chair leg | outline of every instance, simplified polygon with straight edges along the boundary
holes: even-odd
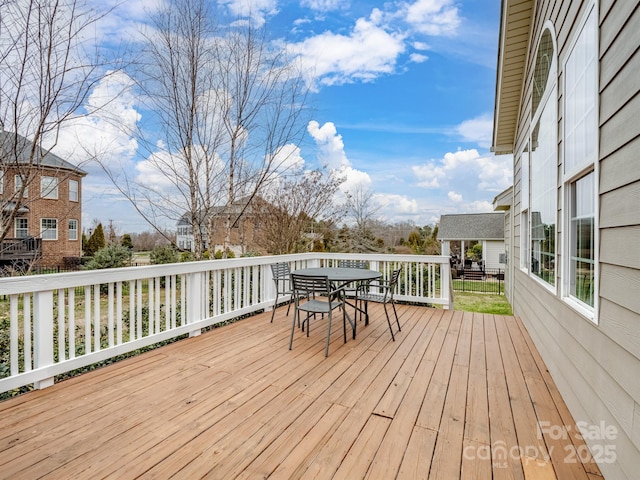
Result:
[[[273,322],[276,308],[277,306],[278,299],[278,295],[276,295],[276,298],[273,306],[271,318],[271,323]],[[288,315],[288,312],[287,313]]]
[[[395,338],[390,320],[390,319],[387,308],[387,303],[384,303],[384,308],[388,324],[392,338],[393,341],[395,341]]]
[[[328,314],[328,329],[326,345],[325,352],[325,357],[328,357],[329,345],[330,341],[332,316],[331,309]]]
[[[294,334],[296,322],[296,318],[299,318],[299,312],[297,308],[294,309],[294,314],[292,318],[292,327],[290,339],[289,350],[293,349],[292,348],[292,345]]]
[[[401,329],[398,316],[397,313],[395,305],[395,302],[392,301],[391,303],[392,305],[396,320],[396,321],[398,328],[398,329],[400,333]]]

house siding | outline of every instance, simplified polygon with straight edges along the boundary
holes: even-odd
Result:
[[[613,440],[586,439],[597,456],[597,446],[611,445],[615,448],[615,462],[598,462],[606,479],[636,479],[640,466],[640,248],[640,124],[637,120],[640,113],[640,52],[640,10],[638,1],[603,1],[598,3],[600,75],[599,124],[600,131],[599,168],[599,296],[597,306],[597,324],[584,317],[563,300],[559,291],[552,291],[520,268],[521,165],[519,155],[514,155],[514,213],[513,224],[514,290],[512,304],[515,314],[521,317],[576,420],[598,425],[602,422],[617,429]],[[531,111],[530,103],[536,44],[547,20],[554,24],[558,53],[558,216],[557,251],[562,254],[563,236],[563,193],[561,185],[563,114],[563,64],[589,2],[564,1],[537,1],[531,25],[531,35],[519,122],[515,137],[514,151],[519,153],[527,141]],[[562,283],[562,259],[559,254],[556,260],[559,273],[557,285]]]

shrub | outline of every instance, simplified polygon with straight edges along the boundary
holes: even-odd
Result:
[[[172,245],[167,244],[155,247],[150,253],[150,264],[162,264],[177,263],[179,260],[179,256],[177,252]]]
[[[126,248],[120,245],[114,244],[98,250],[91,261],[86,264],[86,268],[90,270],[97,269],[102,269],[124,267],[131,257],[131,252]]]

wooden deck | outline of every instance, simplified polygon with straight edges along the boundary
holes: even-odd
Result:
[[[288,348],[291,321],[281,306],[272,325],[269,312],[212,331],[60,383],[52,387],[0,403],[0,477],[15,479],[52,478],[58,479],[137,478],[229,478],[410,479],[601,479],[598,467],[588,456],[566,407],[521,322],[513,318],[399,305],[402,329],[393,343],[380,306],[375,306],[370,326],[360,326],[356,340],[342,341],[341,322],[336,322],[328,359],[324,357],[326,322],[314,322],[308,339],[297,329],[292,352]]]

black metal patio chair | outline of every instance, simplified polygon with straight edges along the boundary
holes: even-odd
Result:
[[[398,331],[402,331],[400,325],[395,305],[394,294],[396,289],[401,271],[401,268],[393,271],[388,281],[379,281],[379,283],[372,283],[361,286],[357,296],[357,302],[361,305],[360,310],[364,312],[368,323],[368,302],[374,302],[383,304],[393,342],[395,338],[387,306],[389,303],[392,306],[398,328]],[[377,289],[377,291],[371,291],[371,289]],[[364,308],[361,307],[364,302]]]
[[[273,278],[276,288],[276,296],[272,311],[271,322],[273,322],[276,309],[278,305],[278,301],[281,296],[289,296],[291,300],[293,293],[291,286],[291,281],[290,277],[291,273],[289,264],[284,262],[272,264],[271,267]],[[290,310],[291,302],[289,299],[287,310],[287,317]]]
[[[302,322],[302,331],[306,330],[307,337],[309,336],[310,324],[310,319],[319,313],[323,315],[327,314],[328,322],[325,356],[328,356],[329,345],[331,333],[332,313],[335,309],[340,308],[343,314],[343,322],[344,340],[345,344],[347,340],[346,333],[346,327],[347,317],[344,305],[344,293],[342,289],[333,290],[330,282],[326,276],[316,276],[298,275],[294,273],[291,276],[294,304],[294,317],[292,320],[292,327],[289,348],[291,351],[297,318],[299,326],[300,324],[300,312],[306,312],[306,317]],[[350,322],[353,329],[353,338],[355,338],[355,323]],[[300,300],[307,299],[302,303]]]

